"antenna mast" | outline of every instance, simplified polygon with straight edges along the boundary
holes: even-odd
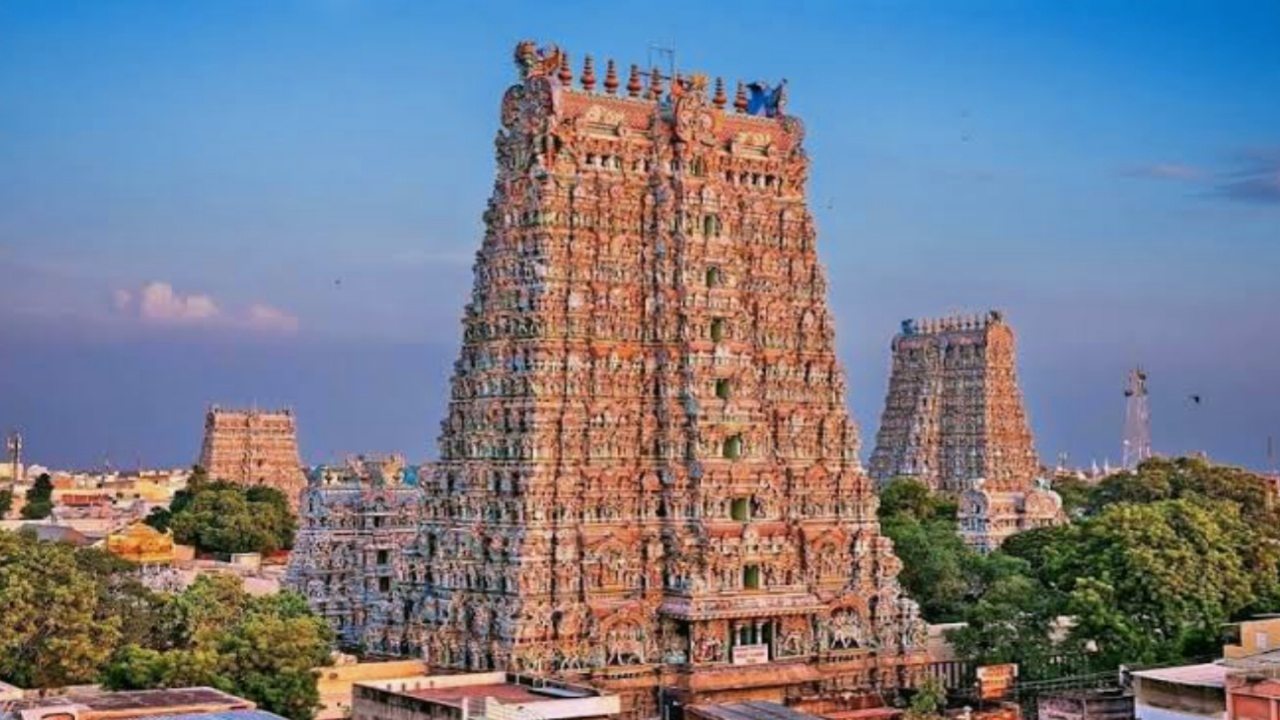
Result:
[[[15,430],[10,432],[7,438],[6,446],[12,473],[10,478],[10,482],[17,483],[20,479],[22,464],[23,439],[20,433]]]
[[[658,57],[660,62],[665,58],[667,65],[667,80],[673,82],[676,76],[676,51],[674,45],[674,41],[668,46],[664,47],[655,43],[650,43],[648,50],[648,65],[650,69],[656,67],[654,63],[654,55]]]
[[[1150,415],[1149,410],[1146,372],[1139,366],[1129,372],[1127,384],[1124,393],[1126,401],[1122,459],[1122,465],[1125,470],[1133,470],[1142,462],[1151,457]]]

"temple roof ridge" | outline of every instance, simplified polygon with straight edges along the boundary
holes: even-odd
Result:
[[[997,309],[991,309],[984,313],[976,314],[956,313],[939,317],[908,318],[901,322],[901,335],[905,336],[965,332],[983,331],[993,326],[1004,324],[1003,312]]]
[[[523,40],[516,44],[513,57],[520,79],[525,82],[538,78],[548,78],[561,90],[607,98],[648,102],[672,102],[686,94],[699,93],[708,104],[726,113],[744,117],[778,119],[786,116],[787,80],[783,79],[775,85],[759,80],[747,82],[737,81],[737,97],[729,104],[723,77],[712,78],[703,72],[680,72],[673,67],[665,76],[657,65],[642,73],[640,64],[630,63],[626,84],[621,82],[618,72],[619,65],[611,58],[604,61],[605,72],[603,83],[598,83],[595,58],[588,54],[583,56],[575,88],[573,71],[568,52],[554,44],[539,45],[533,40]]]

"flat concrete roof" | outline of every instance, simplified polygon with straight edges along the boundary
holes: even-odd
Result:
[[[270,712],[258,709],[251,710],[233,710],[221,712],[168,715],[148,716],[147,720],[286,720],[280,716]]]
[[[699,704],[688,708],[694,715],[715,720],[818,720],[816,716],[799,712],[781,704],[765,701],[749,701],[736,703],[718,704]]]
[[[464,699],[473,698],[493,698],[504,704],[520,703],[553,700],[558,699],[552,696],[534,693],[527,686],[509,683],[487,684],[429,688],[404,691],[406,695],[460,708]]]
[[[1224,688],[1226,677],[1232,668],[1216,663],[1199,664],[1137,671],[1131,673],[1136,677],[1170,683],[1191,686]]]
[[[237,710],[251,710],[256,707],[252,702],[210,687],[192,687],[188,688],[113,692],[102,691],[74,692],[42,698],[27,698],[13,703],[11,710],[17,712],[30,709],[77,705],[84,707],[96,715],[107,715],[114,718],[149,717],[160,715],[178,715]]]

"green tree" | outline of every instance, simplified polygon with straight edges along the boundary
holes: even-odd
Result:
[[[179,594],[154,593],[140,583],[136,566],[102,551],[38,541],[33,533],[0,533],[0,679],[36,689],[99,681],[114,689],[208,685],[249,698],[262,707],[297,720],[310,720],[319,704],[314,668],[327,664],[333,635],[327,623],[310,612],[304,597],[288,592],[260,598],[248,595],[235,576],[202,576]]]
[[[939,680],[931,675],[927,675],[921,683],[913,691],[905,716],[909,720],[925,720],[942,717],[942,712],[945,708],[947,699],[946,691]]]
[[[1052,488],[1061,497],[1063,509],[1069,518],[1076,519],[1083,517],[1087,510],[1094,487],[1087,481],[1073,475],[1057,475],[1052,482]]]
[[[165,647],[171,634],[167,597],[151,590],[143,584],[134,564],[110,553],[96,548],[83,548],[74,554],[79,569],[92,577],[98,590],[99,600],[95,615],[95,622],[115,622],[119,628],[119,644],[134,643],[151,647]]]
[[[922,481],[909,477],[897,477],[883,487],[879,495],[880,504],[878,514],[882,521],[897,520],[914,520],[920,522],[936,519],[955,519],[956,509],[954,503],[936,494]]]
[[[270,553],[291,547],[296,530],[296,520],[283,493],[273,488],[263,487],[245,487],[224,481],[208,481],[195,472],[192,476],[196,484],[175,495],[167,515],[153,514],[147,521],[154,527],[171,529],[177,542],[193,545],[203,552],[235,553],[248,552]]]
[[[36,520],[46,518],[52,513],[53,505],[52,497],[53,487],[51,478],[46,472],[38,476],[33,485],[26,493],[26,502],[22,508],[21,515],[24,519]]]
[[[7,488],[0,491],[0,519],[7,515],[12,508],[14,495],[12,489]]]
[[[1229,502],[1238,506],[1244,519],[1272,538],[1280,538],[1280,507],[1271,481],[1241,468],[1212,464],[1201,457],[1155,458],[1142,462],[1134,472],[1122,472],[1107,477],[1093,489],[1088,500],[1087,515],[1097,515],[1109,506],[1117,504],[1144,504],[1169,500],[1186,499],[1198,501]]]
[[[973,663],[1019,662],[1028,679],[1048,678],[1063,670],[1062,661],[1086,659],[1093,670],[1110,670],[1122,663],[1174,661],[1215,652],[1220,645],[1218,630],[1222,623],[1280,609],[1280,525],[1270,482],[1236,467],[1215,466],[1199,458],[1147,460],[1134,471],[1112,475],[1093,488],[1067,487],[1077,508],[1071,525],[1025,531],[1007,539],[1000,550],[964,568],[972,600],[961,612],[968,626],[952,636],[960,655]],[[904,564],[918,563],[925,575],[938,571],[913,550],[902,555]],[[1065,638],[1050,635],[1056,617],[1071,618]],[[920,509],[917,493],[914,501],[897,505]]]
[[[41,688],[92,682],[120,636],[118,619],[102,612],[101,593],[93,573],[82,568],[77,561],[77,550],[70,545],[37,541],[33,534],[0,532],[0,624],[0,678],[23,687]]]
[[[1218,645],[1219,626],[1260,603],[1275,607],[1278,573],[1274,546],[1266,542],[1241,519],[1239,508],[1230,503],[1182,499],[1142,504],[1115,504],[1061,536],[1070,546],[1057,552],[1055,572],[1058,586],[1068,591],[1067,610],[1078,618],[1073,634],[1079,641],[1090,641],[1099,648],[1098,661],[1113,668],[1115,662],[1160,662],[1190,656]]]
[[[957,534],[953,521],[937,520],[917,521],[913,519],[894,519],[883,523],[882,532],[893,541],[896,553],[903,565],[899,580],[910,596],[919,603],[924,617],[931,622],[947,622],[959,620],[970,589],[970,582],[967,572],[971,550],[967,548]]]
[[[1057,606],[1051,594],[1035,579],[1022,575],[1013,575],[997,579],[978,600],[968,606],[962,615],[965,625],[949,632],[948,637],[961,657],[978,664],[1018,663],[1025,679],[1033,680],[1053,677],[1053,659],[1057,652],[1051,635]]]
[[[984,588],[999,577],[1023,570],[1020,563],[1009,564],[1009,559],[995,556],[985,557],[965,545],[957,532],[956,507],[953,502],[934,493],[923,482],[910,478],[897,478],[884,487],[881,494],[879,516],[883,533],[894,542],[895,551],[903,565],[899,580],[910,596],[920,604],[923,616],[931,622],[951,622],[961,620],[965,606],[983,592]]]
[[[169,508],[157,506],[152,508],[148,514],[143,520],[143,522],[160,532],[164,533],[170,530],[172,516],[172,512]]]
[[[173,623],[172,648],[162,651],[135,645],[126,646],[116,653],[104,676],[105,683],[116,690],[174,686],[180,684],[208,684],[256,701],[262,708],[299,720],[309,720],[319,706],[315,669],[328,663],[332,637],[328,624],[310,612],[304,599],[292,592],[257,598],[245,594],[238,578],[202,576],[187,589],[171,598]]]

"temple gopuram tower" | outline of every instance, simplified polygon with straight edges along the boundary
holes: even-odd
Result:
[[[199,463],[208,473],[209,477],[245,485],[265,485],[283,491],[295,511],[306,483],[298,448],[296,419],[291,411],[228,410],[214,406],[206,413],[205,430]]]
[[[395,654],[414,651],[411,641],[403,635],[412,622],[405,609],[413,605],[407,594],[415,592],[409,564],[421,519],[422,508],[415,467],[408,466],[400,455],[372,456],[357,455],[340,465],[321,465],[310,471],[299,514],[299,527],[284,579],[285,586],[305,596],[313,612],[329,621],[342,646],[359,647],[368,654]]]
[[[805,187],[808,171],[801,121],[785,113],[785,86],[739,85],[731,99],[721,81],[615,68],[585,59],[577,85],[565,52],[524,42],[515,51],[520,80],[503,97],[497,144],[497,175],[479,253],[434,474],[424,481],[424,523],[419,544],[421,634],[431,663],[456,668],[503,668],[583,680],[621,691],[630,717],[657,717],[659,695],[671,704],[724,699],[770,699],[800,706],[858,709],[878,700],[871,691],[911,684],[925,668],[924,626],[895,579],[901,565],[877,527],[875,490],[858,463],[858,430],[849,415]]]
[[[972,479],[983,478],[991,489],[1023,489],[1039,472],[1039,463],[1017,381],[1015,337],[1012,329],[997,310],[983,316],[903,321],[901,332],[892,341],[892,372],[885,405],[869,469],[871,476],[882,482],[898,476],[913,476],[942,492],[957,494],[967,489]]]
[[[1040,466],[1016,377],[1015,333],[998,310],[980,316],[905,321],[892,343],[892,374],[869,470],[872,477],[882,483],[903,476],[918,478],[934,490],[959,498],[961,532],[968,543],[987,551],[1014,532],[1063,521],[1060,500],[1039,477]]]

